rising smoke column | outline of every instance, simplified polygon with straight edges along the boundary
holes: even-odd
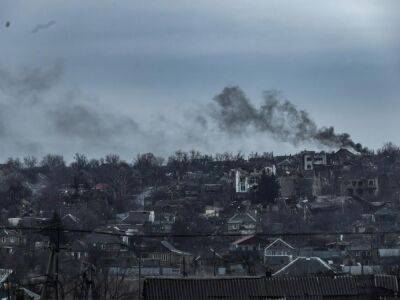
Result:
[[[263,92],[263,104],[258,108],[254,106],[239,87],[225,87],[222,92],[214,97],[214,105],[212,106],[211,115],[218,123],[220,129],[231,134],[237,135],[241,134],[244,130],[251,128],[259,132],[264,132],[270,134],[274,139],[284,142],[288,142],[296,146],[304,142],[312,143],[331,148],[350,147],[358,151],[364,151],[363,147],[353,141],[347,133],[337,134],[333,127],[318,127],[315,122],[305,110],[298,110],[294,104],[287,100],[282,98],[281,94],[274,90]]]

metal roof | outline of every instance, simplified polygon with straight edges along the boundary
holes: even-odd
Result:
[[[249,278],[185,278],[149,278],[145,280],[144,287],[144,299],[211,299],[220,298],[247,299],[250,297],[257,297],[260,295],[266,295],[264,280],[263,278],[247,277]]]
[[[327,297],[358,297],[367,295],[373,293],[376,295],[395,295],[398,291],[398,283],[395,276],[385,275],[376,275],[374,276],[320,276],[298,277],[237,277],[231,278],[227,277],[221,278],[166,278],[158,277],[145,279],[143,293],[144,299],[219,299],[223,298],[228,299],[263,299],[274,298],[297,299],[301,298],[314,299],[319,299]]]

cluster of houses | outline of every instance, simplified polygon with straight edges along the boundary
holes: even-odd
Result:
[[[67,183],[59,188],[59,215],[67,236],[61,252],[64,257],[77,264],[92,262],[94,256],[99,268],[106,268],[111,275],[138,276],[195,276],[199,277],[220,276],[306,276],[310,274],[363,275],[392,274],[398,275],[400,263],[399,213],[400,209],[400,181],[397,177],[397,165],[387,166],[373,155],[362,155],[346,148],[332,153],[305,151],[296,155],[269,157],[253,157],[234,165],[216,161],[206,170],[190,170],[178,178],[170,177],[168,184],[146,187],[138,190],[137,194],[128,196],[132,208],[122,212],[108,207],[103,216],[95,216],[102,221],[87,231],[90,217],[82,217],[82,212],[94,201],[103,201],[114,192],[108,183],[97,183],[90,188],[79,186],[72,189]],[[42,228],[51,217],[50,213],[43,211],[12,217],[2,222],[6,225],[0,232],[0,248],[2,255],[17,255],[22,251],[34,253],[47,252],[51,243],[49,236],[37,230],[26,231],[20,228]],[[274,201],[259,204],[252,201],[260,183],[260,176],[272,176],[279,186],[280,192]]]

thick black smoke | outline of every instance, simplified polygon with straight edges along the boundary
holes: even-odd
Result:
[[[283,99],[278,91],[267,91],[263,93],[264,103],[258,108],[254,106],[239,87],[226,87],[223,91],[214,98],[215,104],[212,109],[212,116],[218,123],[220,128],[225,131],[232,134],[241,134],[247,129],[252,128],[257,131],[268,133],[275,139],[279,141],[288,142],[296,146],[302,143],[314,143],[318,145],[331,148],[350,147],[357,151],[363,151],[363,147],[359,144],[354,142],[347,133],[337,134],[333,127],[325,127],[319,128],[306,111],[297,109],[290,101]]]
[[[332,128],[318,128],[314,122],[305,111],[300,111],[291,103],[282,99],[279,93],[272,91],[264,93],[264,102],[259,108],[255,107],[238,87],[228,87],[216,96],[212,116],[204,115],[204,109],[199,107],[190,113],[182,111],[171,116],[162,112],[160,116],[139,122],[133,117],[134,111],[123,112],[106,103],[86,95],[78,90],[65,88],[62,81],[64,69],[62,64],[56,63],[47,67],[33,68],[24,68],[21,72],[10,70],[0,67],[0,140],[0,160],[9,156],[42,155],[50,152],[70,155],[76,152],[86,153],[92,156],[115,152],[131,156],[135,152],[153,151],[167,155],[178,148],[187,150],[194,149],[209,152],[225,151],[229,147],[242,150],[245,139],[236,139],[235,146],[226,132],[238,135],[248,129],[263,133],[268,133],[278,141],[291,142],[294,146],[308,141],[330,147],[352,147],[358,150],[363,148],[359,145],[355,144],[347,134],[336,134]],[[258,139],[251,138],[252,145],[247,145],[246,151],[257,150]],[[219,126],[215,127],[215,119]]]

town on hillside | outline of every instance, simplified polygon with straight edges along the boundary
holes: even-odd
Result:
[[[0,240],[1,298],[20,295],[21,299],[193,299],[220,297],[250,299],[249,289],[257,289],[253,296],[280,299],[305,297],[311,293],[319,297],[350,296],[362,300],[366,293],[381,297],[397,296],[400,270],[400,148],[389,142],[376,151],[356,151],[347,147],[333,151],[304,151],[289,155],[275,155],[269,152],[248,155],[227,153],[209,155],[194,151],[178,151],[167,158],[158,157],[151,153],[140,154],[129,163],[114,154],[95,160],[78,153],[68,164],[61,155],[48,155],[39,160],[33,157],[9,160],[0,165],[1,236]],[[224,281],[231,289],[220,288]],[[310,291],[312,284],[320,288]]]

